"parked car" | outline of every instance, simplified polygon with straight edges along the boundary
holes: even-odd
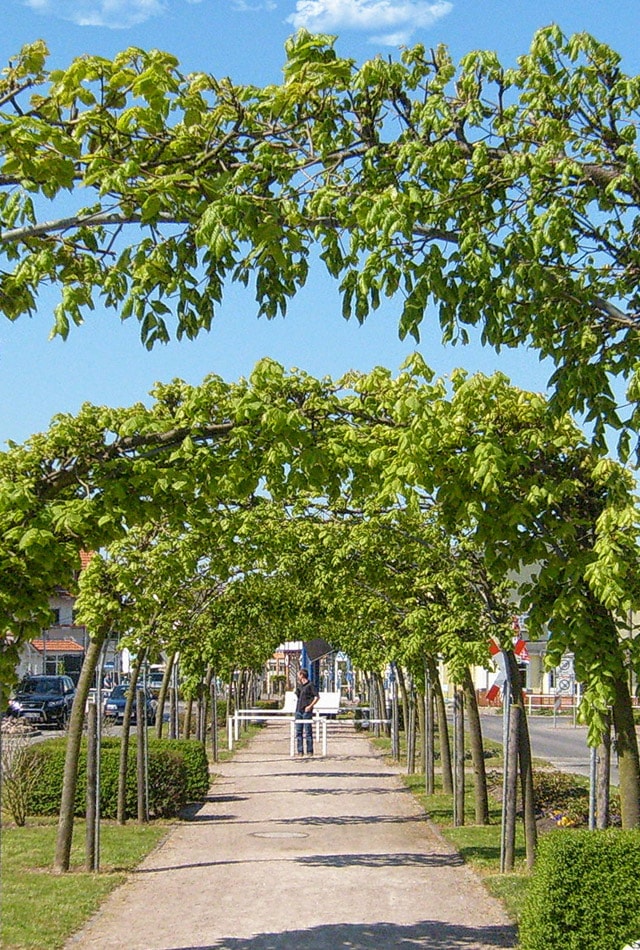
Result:
[[[63,728],[69,717],[76,691],[72,678],[65,675],[31,675],[24,678],[20,683],[9,702],[8,713],[13,716],[22,717],[35,723]]]
[[[164,677],[164,671],[161,669],[153,669],[152,667],[146,678],[147,687],[156,700],[159,695]]]
[[[129,688],[129,684],[120,684],[115,686],[106,700],[104,706],[104,715],[105,719],[118,723],[122,723],[124,719],[124,712],[127,695]],[[156,719],[157,703],[151,692],[147,689],[145,694],[146,700],[146,720],[148,724],[153,725]],[[137,704],[134,698],[132,709],[131,722],[136,723],[136,708]]]

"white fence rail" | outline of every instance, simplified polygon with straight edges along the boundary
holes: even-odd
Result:
[[[242,723],[290,722],[290,756],[295,756],[295,723],[309,723],[310,719],[296,720],[295,709],[292,713],[286,706],[280,709],[261,709],[255,708],[239,709],[227,719],[228,749],[232,751],[235,743],[239,741]],[[338,720],[334,718],[341,712],[353,712],[353,707],[342,707],[326,701],[317,704],[311,721],[317,746],[322,749],[321,756],[327,756],[327,726],[343,726],[347,724],[367,728],[371,725],[389,724],[389,719],[371,719],[367,717],[360,720]]]

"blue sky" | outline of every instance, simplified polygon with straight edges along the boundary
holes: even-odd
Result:
[[[567,33],[586,30],[621,52],[626,72],[640,71],[637,3],[626,0],[539,0],[523,4],[507,0],[4,0],[0,60],[4,64],[23,44],[43,37],[51,52],[50,67],[62,66],[83,53],[111,56],[127,46],[166,49],[178,56],[184,71],[202,70],[261,85],[279,80],[285,39],[299,27],[338,35],[338,52],[362,61],[379,53],[395,56],[400,45],[446,43],[456,60],[475,47],[496,49],[505,63],[528,49],[534,31],[554,21]],[[485,372],[504,371],[516,385],[543,390],[549,371],[539,364],[536,352],[510,351],[498,355],[477,345],[442,348],[434,321],[423,323],[421,344],[397,339],[397,307],[390,301],[362,326],[342,320],[336,288],[317,267],[303,292],[291,304],[288,317],[269,322],[256,319],[256,305],[250,290],[231,286],[211,332],[192,342],[171,343],[148,352],[141,345],[135,323],[121,323],[114,312],[95,312],[64,341],[48,339],[56,292],[42,294],[38,316],[0,325],[0,447],[8,438],[19,442],[46,428],[56,412],[75,412],[84,401],[119,406],[145,399],[154,381],[179,377],[196,384],[209,372],[231,380],[247,375],[259,357],[268,356],[316,375],[339,375],[349,369],[368,370],[377,364],[395,369],[416,348],[440,375],[460,366]]]

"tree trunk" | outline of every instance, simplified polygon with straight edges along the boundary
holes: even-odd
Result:
[[[408,739],[409,705],[408,688],[405,678],[403,669],[396,665],[395,667],[399,689],[399,698],[402,709],[402,721],[407,741]]]
[[[453,822],[454,826],[463,826],[465,822],[465,765],[464,756],[465,752],[464,743],[464,702],[462,690],[456,687],[454,693],[454,725],[453,729],[454,739],[454,795]]]
[[[399,761],[400,755],[399,716],[398,691],[398,685],[397,676],[393,675],[391,686],[391,755],[396,762]]]
[[[614,701],[612,710],[616,741],[616,749],[618,757],[619,788],[621,812],[621,823],[624,830],[640,826],[640,766],[632,703],[626,677],[617,677],[614,684]]]
[[[517,804],[519,745],[519,741],[521,733],[520,723],[522,708],[514,703],[510,708],[508,739],[505,762],[506,778],[504,786],[503,815],[503,858],[501,870],[505,872],[513,871],[515,859],[515,847]]]
[[[183,725],[183,739],[189,739],[191,735],[191,731],[193,714],[193,706],[194,702],[193,697],[190,696],[187,700],[185,709],[185,713]]]
[[[53,868],[57,873],[63,873],[69,870],[77,780],[78,764],[85,710],[91,685],[99,660],[102,647],[109,634],[109,628],[98,632],[91,640],[82,667],[73,704],[68,728],[61,803]]]
[[[148,821],[147,804],[148,798],[146,777],[146,731],[147,727],[146,718],[146,697],[143,689],[139,688],[136,692],[136,715],[137,737],[136,751],[137,791],[137,811],[138,823],[143,824]]]
[[[95,703],[90,703],[88,708],[87,723],[87,754],[86,777],[86,828],[85,867],[88,872],[94,872],[96,863],[96,848],[97,796],[99,792],[97,788],[97,753],[98,749],[97,734],[97,708]]]
[[[512,650],[504,650],[503,654],[509,670],[509,680],[511,687],[511,708],[518,708],[519,731],[517,735],[517,748],[521,785],[523,819],[527,864],[529,868],[533,868],[537,846],[537,831],[533,782],[532,758],[524,693],[522,687],[522,678],[516,657]]]
[[[234,678],[230,677],[227,687],[226,719],[229,720],[232,715],[234,711],[233,698],[233,679]]]
[[[486,771],[481,724],[476,693],[470,672],[467,668],[463,681],[463,687],[467,712],[470,748],[473,772],[475,809],[475,824],[489,824],[489,810]]]
[[[425,772],[425,703],[424,686],[416,690],[415,707],[416,729],[416,768],[418,760],[421,764],[421,771]]]
[[[219,758],[218,749],[218,744],[217,699],[217,682],[215,674],[213,674],[210,681],[211,703],[212,711],[211,722],[212,762],[217,763]]]
[[[381,675],[376,672],[374,682],[378,700],[378,706],[380,713],[380,718],[388,720],[386,724],[383,724],[384,732],[387,737],[391,737],[391,708],[387,709],[386,699],[383,680]]]
[[[610,816],[610,781],[611,759],[611,718],[608,713],[605,719],[605,727],[600,745],[597,750],[596,791],[596,827],[603,830],[609,826]]]
[[[407,774],[414,774],[416,770],[416,736],[417,732],[416,723],[416,695],[412,686],[407,696],[408,718],[406,724],[407,758]]]
[[[451,760],[451,756],[446,709],[440,681],[435,663],[432,658],[428,658],[429,669],[435,702],[438,726],[439,746],[442,775],[442,789],[447,794],[453,794],[453,776]]]
[[[158,700],[156,722],[156,735],[158,739],[162,738],[163,725],[164,719],[164,711],[170,683],[174,661],[176,654],[171,654],[168,659],[166,665],[160,690],[158,696]]]
[[[424,735],[424,758],[425,780],[425,794],[430,795],[434,794],[435,782],[435,770],[434,719],[433,688],[426,658],[424,662],[425,670],[425,686]]]
[[[136,658],[131,674],[129,685],[127,691],[123,716],[119,761],[117,808],[117,822],[121,825],[126,824],[126,800],[130,730],[132,708],[135,701],[137,683],[140,669],[144,658],[144,651],[141,651]]]

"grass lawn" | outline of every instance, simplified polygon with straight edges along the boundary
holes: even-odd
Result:
[[[130,822],[122,827],[111,821],[101,823],[101,872],[96,874],[84,871],[84,846],[85,822],[78,820],[74,825],[74,845],[72,853],[72,872],[63,875],[51,874],[57,828],[57,819],[32,819],[23,827],[4,827],[2,831],[2,913],[1,944],[4,950],[30,949],[37,950],[54,950],[63,946],[66,940],[97,909],[104,897],[125,880],[127,871],[133,869],[155,845],[165,837],[170,826],[167,822],[141,825]]]
[[[30,818],[25,827],[15,827],[5,817],[0,837],[1,908],[0,946],[5,950],[57,950],[79,929],[111,891],[126,880],[127,876],[169,832],[176,822],[161,821],[140,825],[131,820],[123,827],[114,822],[101,821],[100,873],[89,873],[84,870],[85,821],[75,820],[70,873],[52,874],[57,828],[57,818]],[[224,760],[233,755],[226,748],[226,733],[221,729],[219,744],[220,759]],[[250,727],[235,746],[236,750],[245,744],[258,727]]]

